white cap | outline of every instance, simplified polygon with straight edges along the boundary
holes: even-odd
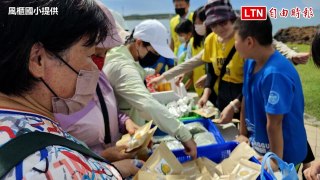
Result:
[[[143,21],[135,27],[133,36],[136,40],[136,38],[140,39],[145,42],[149,42],[151,45],[156,51],[158,53],[162,56],[168,58],[175,58],[175,56],[173,52],[170,48],[168,42],[169,44],[169,38],[168,40],[169,35],[167,30],[163,24],[157,20],[147,20]]]

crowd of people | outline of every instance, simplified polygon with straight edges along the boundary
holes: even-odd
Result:
[[[298,53],[272,38],[272,24],[269,17],[263,21],[241,21],[228,0],[210,0],[193,12],[189,11],[190,0],[172,0],[176,14],[170,21],[170,37],[164,25],[157,20],[144,20],[129,33],[121,16],[108,8],[98,0],[66,0],[62,3],[58,0],[40,0],[28,1],[8,0],[0,2],[0,103],[0,152],[11,152],[9,158],[6,153],[0,154],[0,179],[119,179],[133,177],[145,162],[137,158],[137,151],[124,151],[129,147],[115,145],[124,133],[134,134],[136,130],[150,120],[162,130],[181,142],[187,155],[197,159],[197,146],[187,128],[162,104],[155,99],[146,87],[144,68],[153,68],[160,76],[150,80],[149,85],[156,86],[164,80],[176,79],[179,84],[183,80],[189,90],[194,90],[199,97],[198,106],[203,108],[209,100],[220,110],[219,123],[229,123],[234,118],[240,119],[238,142],[247,142],[261,157],[269,151],[273,152],[286,162],[295,164],[297,171],[301,166],[306,179],[316,179],[320,171],[320,163],[315,159],[307,139],[303,116],[304,112],[304,99],[300,77],[294,66],[307,63],[310,53]],[[57,7],[60,14],[51,16],[15,16],[7,14],[10,7]],[[320,67],[320,34],[318,30],[312,45],[312,56],[316,66]],[[26,144],[25,149],[18,149],[22,143]],[[25,152],[20,156],[16,156],[21,150]],[[276,169],[278,164],[271,164]],[[27,137],[28,142],[21,141]]]

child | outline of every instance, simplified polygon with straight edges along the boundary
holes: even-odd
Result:
[[[166,70],[167,69],[172,69],[170,68],[174,67],[174,59],[172,58],[167,58],[162,56],[161,55],[155,64],[146,66],[141,66],[144,68],[148,67],[151,68],[155,69],[155,74],[161,74],[159,75],[163,74]]]
[[[244,109],[241,114],[240,136],[249,138],[250,143],[255,150],[262,155],[270,151],[275,153],[286,162],[298,165],[304,160],[307,154],[307,142],[306,133],[303,120],[304,106],[304,101],[301,83],[299,76],[293,65],[286,58],[273,48],[272,43],[272,25],[269,17],[264,21],[243,21],[237,20],[235,24],[235,46],[240,55],[246,59],[244,67],[243,99],[242,101]]]
[[[195,11],[192,18],[193,26],[192,36],[189,42],[187,47],[185,61],[187,61],[198,54],[201,53],[204,48],[204,43],[206,35],[211,33],[211,30],[204,25],[204,22],[206,18],[205,12],[205,8],[206,7],[202,6],[195,10]],[[203,92],[204,83],[206,79],[205,71],[206,69],[206,65],[212,67],[212,63],[208,63],[197,67],[193,69],[193,70],[190,74],[190,79],[193,83],[194,88],[199,97],[201,97]],[[179,84],[182,80],[183,79],[185,74],[181,74],[177,79],[177,82],[175,83]]]
[[[187,55],[186,60],[190,59],[194,56],[198,54],[202,51],[204,47],[204,43],[206,35],[210,33],[210,31],[204,24],[205,18],[206,20],[205,10],[204,6],[202,6],[195,10],[193,17],[193,36],[190,40],[187,50]],[[195,90],[197,93],[200,98],[203,92],[203,87],[197,87],[197,81],[205,75],[205,65],[201,65],[201,66],[195,68],[192,72],[192,79]],[[212,66],[211,64],[207,66]]]
[[[187,49],[189,42],[192,37],[193,28],[193,24],[191,20],[186,19],[184,20],[183,20],[176,26],[175,31],[178,35],[179,40],[181,43],[179,47],[178,48],[177,56],[178,60],[177,63],[180,64],[184,62],[185,62],[187,55]],[[193,75],[188,73],[184,79],[186,89],[191,90],[193,90],[192,82],[192,78],[189,78]]]
[[[189,20],[187,19],[182,21],[176,26],[175,31],[178,35],[179,40],[181,43],[182,44],[178,47],[178,51],[177,55],[178,59],[178,64],[180,64],[184,62],[186,57],[186,52],[188,45],[190,38],[191,40],[193,29],[193,23]]]

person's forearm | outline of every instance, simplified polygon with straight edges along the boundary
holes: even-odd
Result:
[[[278,41],[274,39],[273,40],[273,45],[276,50],[277,50],[282,54],[288,59],[292,61],[293,55],[294,57],[297,53],[297,52],[288,47],[288,46],[280,41]]]
[[[235,98],[237,99],[232,100],[229,104],[232,106],[234,113],[239,113],[240,111],[239,112],[241,105],[241,101],[238,100],[240,99]]]
[[[205,63],[205,62],[202,61],[203,50],[200,53],[193,57],[189,60],[181,64],[176,66],[169,70],[163,73],[162,75],[166,80],[170,80],[176,76],[181,74],[186,73],[191,71],[195,68]]]
[[[283,143],[283,139],[282,124],[283,115],[273,115],[267,114],[267,131],[269,140],[270,150],[270,151],[275,153],[276,154],[281,158],[283,157],[283,147],[284,147]]]
[[[206,98],[207,99],[209,99],[210,96],[212,92],[213,91],[209,88],[205,88],[202,96]]]
[[[232,101],[232,102],[236,107],[240,109],[241,105],[241,101],[240,103],[239,98],[238,100],[237,98]]]
[[[188,79],[185,85],[185,88],[188,90],[191,86],[193,83],[192,77],[191,79]]]
[[[245,101],[243,96],[241,104],[240,119],[240,127],[239,131],[240,135],[242,135],[248,137],[247,129],[245,119]]]

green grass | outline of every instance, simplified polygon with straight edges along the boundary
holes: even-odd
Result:
[[[314,64],[311,57],[306,65],[300,65],[296,66],[296,68],[299,73],[302,83],[304,93],[305,103],[305,112],[311,115],[316,117],[319,121],[320,119],[320,69],[317,69]],[[310,50],[310,45],[298,44],[288,44],[288,46],[292,48],[298,52],[309,52]]]

